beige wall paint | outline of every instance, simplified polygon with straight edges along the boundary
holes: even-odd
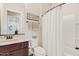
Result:
[[[5,4],[1,4],[1,34],[7,34],[7,14],[5,6]]]
[[[29,12],[35,14],[35,15],[39,15],[40,13],[40,3],[25,3],[25,7],[26,11],[24,12]]]
[[[62,11],[64,16],[67,15],[75,14],[79,14],[79,4],[77,3],[68,3],[70,4],[66,4],[62,6]]]
[[[15,10],[20,12],[24,12],[25,6],[23,3],[7,3],[5,4],[7,9],[10,9]]]
[[[1,14],[1,2],[0,4],[0,16]]]
[[[2,26],[1,24],[2,29],[1,27],[1,31],[4,35],[5,32],[7,35],[7,30],[8,32],[7,27],[7,10],[14,11],[12,12],[17,12],[21,13],[22,17],[21,23],[22,22],[26,21],[24,19],[24,17],[25,5],[20,3],[3,3],[2,6],[1,11],[2,9],[1,13],[2,11],[1,15],[2,19],[1,20]],[[24,23],[21,24],[24,26]],[[22,27],[22,26],[21,25],[21,27]],[[24,27],[23,26],[23,28],[24,28]],[[21,31],[22,31],[22,30],[21,29]]]
[[[39,16],[43,14],[49,9],[51,8],[52,4],[50,3],[29,3],[25,4],[25,12],[29,12]],[[40,27],[38,32],[39,38],[39,45],[42,46],[42,34],[41,23],[41,19],[40,17],[39,24],[40,22],[39,27]]]
[[[25,4],[26,8],[26,12],[30,12],[34,14],[39,15],[39,16],[44,13],[49,9],[51,8],[52,4],[50,3],[27,3]]]
[[[63,25],[62,23],[63,27],[63,54],[66,55],[79,55],[78,53],[79,53],[78,51],[74,49],[76,47],[76,43],[75,42],[77,39],[76,35],[78,34],[76,33],[78,29],[77,26],[79,26],[75,24],[78,24],[75,22],[79,22],[76,20],[79,20],[77,17],[78,17],[79,13],[79,4],[75,3],[68,3],[70,4],[66,4],[62,6],[63,18]]]

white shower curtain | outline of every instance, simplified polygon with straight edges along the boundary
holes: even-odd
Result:
[[[62,55],[62,51],[61,50],[62,46],[61,41],[62,43],[62,13],[61,6],[58,7],[50,11],[43,16],[42,21],[42,38],[43,46],[46,50],[47,55],[51,56],[56,55]]]

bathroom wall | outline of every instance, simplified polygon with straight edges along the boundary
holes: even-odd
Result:
[[[0,16],[1,14],[1,2],[0,4]]]
[[[43,14],[52,7],[52,3],[42,3],[41,6],[41,14]]]
[[[0,4],[0,34],[1,32],[1,2]]]
[[[79,8],[79,3],[68,3],[70,4],[66,3],[68,4],[63,5],[62,9],[64,17],[66,15],[74,14],[78,14],[79,13],[79,9],[78,6]]]
[[[24,13],[25,9],[25,5],[21,3],[14,3],[10,4],[12,3],[8,3],[7,2],[6,7],[8,10],[12,10],[16,12],[18,12],[22,14],[21,18],[22,17],[21,21],[20,19],[19,22],[20,20],[19,26],[20,24],[20,28],[19,32],[22,33],[23,33],[24,29],[23,30],[24,26],[24,21],[25,23],[24,15],[25,11]]]
[[[47,10],[51,8],[52,4],[50,3],[26,3],[25,6],[26,4],[26,8],[27,12],[29,12],[40,16],[41,15],[47,11]]]
[[[5,6],[5,4],[1,4],[1,34],[7,34],[7,14]]]
[[[26,3],[25,5],[26,9],[25,7],[26,12],[25,10],[26,13],[29,12],[34,14],[40,16],[46,12],[47,10],[51,8],[52,4],[50,3]],[[39,31],[38,36],[39,34],[39,45],[42,46],[42,32],[41,21],[41,17],[39,20],[40,25],[39,23],[39,27],[40,27]]]
[[[10,4],[12,3],[4,3],[6,4],[2,4],[2,12],[1,10],[2,14],[1,24],[2,22],[1,28],[2,26],[1,30],[2,34],[7,34],[7,30],[8,32],[7,27],[7,21],[8,23],[7,18],[7,10],[10,10],[21,13],[22,15],[22,19],[20,21],[21,25],[20,23],[20,32],[24,31],[25,30],[21,28],[25,28],[23,26],[25,21],[24,18],[24,11],[25,7],[24,4],[21,4],[17,3],[19,4],[15,3]],[[5,31],[5,29],[6,29],[6,30]]]
[[[6,8],[9,9],[14,10],[20,12],[24,12],[25,5],[22,3],[4,3],[6,4]]]
[[[19,24],[20,26],[20,33],[21,33],[25,34],[23,33],[27,31],[24,29],[26,25],[25,24],[26,19],[25,18],[25,5],[21,3],[3,3],[1,6],[1,25],[2,23],[1,28],[1,34],[7,34],[8,32],[6,31],[8,31],[7,27],[8,23],[6,22],[8,22],[7,17],[7,10],[8,10],[20,13],[22,14],[22,19],[21,19]],[[28,37],[24,38],[27,39],[27,38]],[[26,34],[26,36],[27,36],[27,35]]]

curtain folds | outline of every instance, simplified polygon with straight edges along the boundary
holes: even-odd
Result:
[[[62,55],[62,51],[61,50],[62,46],[61,41],[62,43],[62,7],[60,6],[50,11],[43,16],[42,21],[42,35],[43,47],[46,49],[47,55],[51,56],[56,55],[54,56],[58,55]]]

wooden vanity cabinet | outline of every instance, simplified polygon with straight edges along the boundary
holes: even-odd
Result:
[[[13,44],[2,46],[0,46],[0,55],[3,56],[28,56],[28,41],[24,42],[22,42]]]

